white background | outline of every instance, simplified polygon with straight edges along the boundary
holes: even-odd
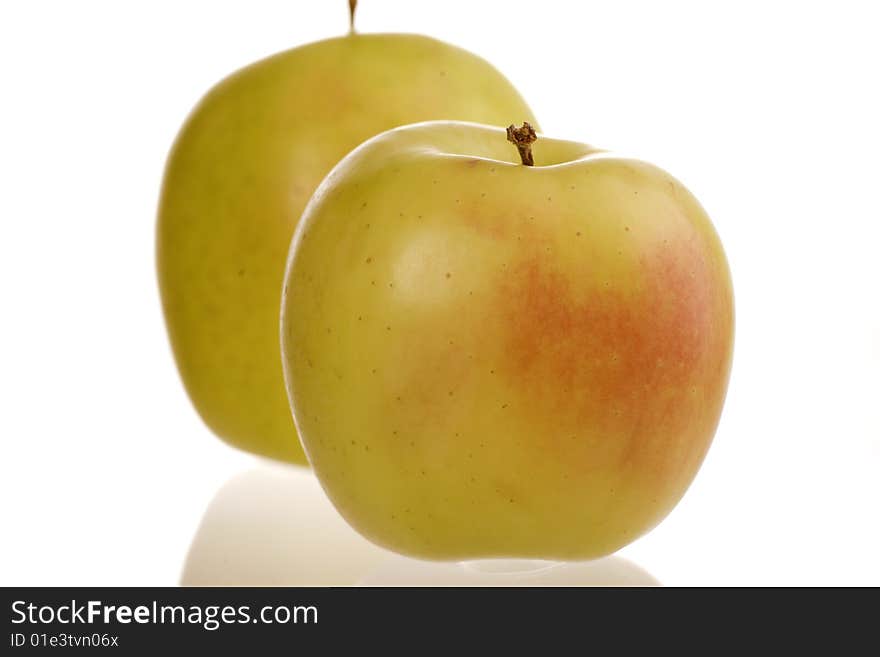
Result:
[[[877,17],[872,2],[694,1],[360,0],[359,30],[421,32],[463,46],[492,60],[528,98],[545,132],[654,160],[684,181],[708,209],[726,246],[734,278],[737,307],[736,351],[729,396],[714,445],[691,490],[662,525],[620,553],[664,584],[880,584],[880,292],[880,166]],[[205,508],[225,482],[255,466],[255,459],[223,445],[199,422],[179,381],[166,339],[154,271],[154,217],[164,158],[182,120],[206,88],[241,65],[283,49],[347,30],[345,0],[4,1],[0,10],[0,348],[0,584],[174,584]]]

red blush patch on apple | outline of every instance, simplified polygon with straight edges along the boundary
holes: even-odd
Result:
[[[688,424],[696,421],[692,387],[710,384],[717,367],[713,367],[713,354],[719,351],[713,334],[712,271],[698,249],[687,243],[657,250],[638,262],[640,283],[627,292],[612,284],[575,293],[572,279],[558,272],[540,255],[524,261],[508,275],[502,294],[514,302],[506,319],[509,332],[504,354],[507,375],[513,386],[523,392],[544,435],[539,439],[559,443],[558,452],[571,459],[570,435],[581,433],[619,436],[619,462],[632,465],[650,455],[651,468],[669,469],[659,463],[670,439],[687,433]],[[583,455],[590,462],[589,448]]]

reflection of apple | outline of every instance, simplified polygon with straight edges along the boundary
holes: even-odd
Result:
[[[217,493],[206,511],[190,547],[181,579],[182,585],[241,586],[319,586],[352,585],[370,573],[392,554],[364,539],[343,520],[327,499],[312,473],[302,468],[278,465],[264,465],[233,478]]]
[[[549,561],[543,562],[496,560],[456,563],[417,560],[392,554],[380,566],[360,580],[359,584],[366,586],[630,586],[660,586],[659,581],[640,567],[616,555],[590,561],[565,563]]]
[[[294,430],[284,386],[278,340],[278,316],[284,264],[293,230],[307,201],[328,170],[355,146],[385,129],[421,120],[449,118],[494,122],[531,114],[512,85],[486,61],[468,52],[429,38],[409,34],[352,34],[286,51],[243,69],[210,90],[186,122],[169,157],[159,209],[158,234],[158,271],[168,330],[179,370],[192,400],[205,422],[225,441],[254,453],[295,462],[306,462]]]
[[[503,559],[458,564],[418,561],[389,552],[365,540],[345,522],[326,498],[313,474],[305,469],[266,463],[233,478],[215,495],[201,521],[190,548],[181,579],[182,585],[233,586],[452,585],[456,586],[511,585],[611,585],[615,586],[656,585],[656,581],[642,569],[616,556],[585,563],[560,564],[555,562],[518,564]]]
[[[364,535],[399,552],[439,559],[465,559],[492,556],[580,559],[611,553],[655,525],[671,510],[694,477],[715,432],[726,390],[733,343],[733,300],[728,268],[719,239],[703,209],[679,182],[653,165],[600,153],[587,146],[541,137],[534,146],[535,167],[523,166],[502,130],[473,124],[432,122],[389,131],[367,142],[341,162],[319,188],[305,212],[291,250],[282,309],[282,339],[286,376],[295,418],[312,465],[338,510]],[[526,129],[511,136],[528,142]]]

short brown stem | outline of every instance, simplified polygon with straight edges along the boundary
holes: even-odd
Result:
[[[521,158],[522,164],[526,166],[533,166],[534,162],[531,148],[531,144],[537,140],[537,136],[535,130],[528,122],[524,122],[521,127],[518,128],[511,124],[507,129],[507,139],[517,147]]]
[[[350,30],[352,33],[356,30],[354,28],[355,14],[357,6],[357,0],[349,0],[350,20]]]

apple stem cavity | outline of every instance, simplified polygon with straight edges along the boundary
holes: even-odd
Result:
[[[537,134],[533,127],[527,122],[523,122],[522,126],[518,128],[511,124],[507,129],[507,140],[516,145],[520,155],[523,166],[534,166],[534,162],[531,148],[531,144],[537,140]]]
[[[357,0],[349,0],[349,6],[350,30],[351,34],[355,32],[355,16],[357,5]]]

